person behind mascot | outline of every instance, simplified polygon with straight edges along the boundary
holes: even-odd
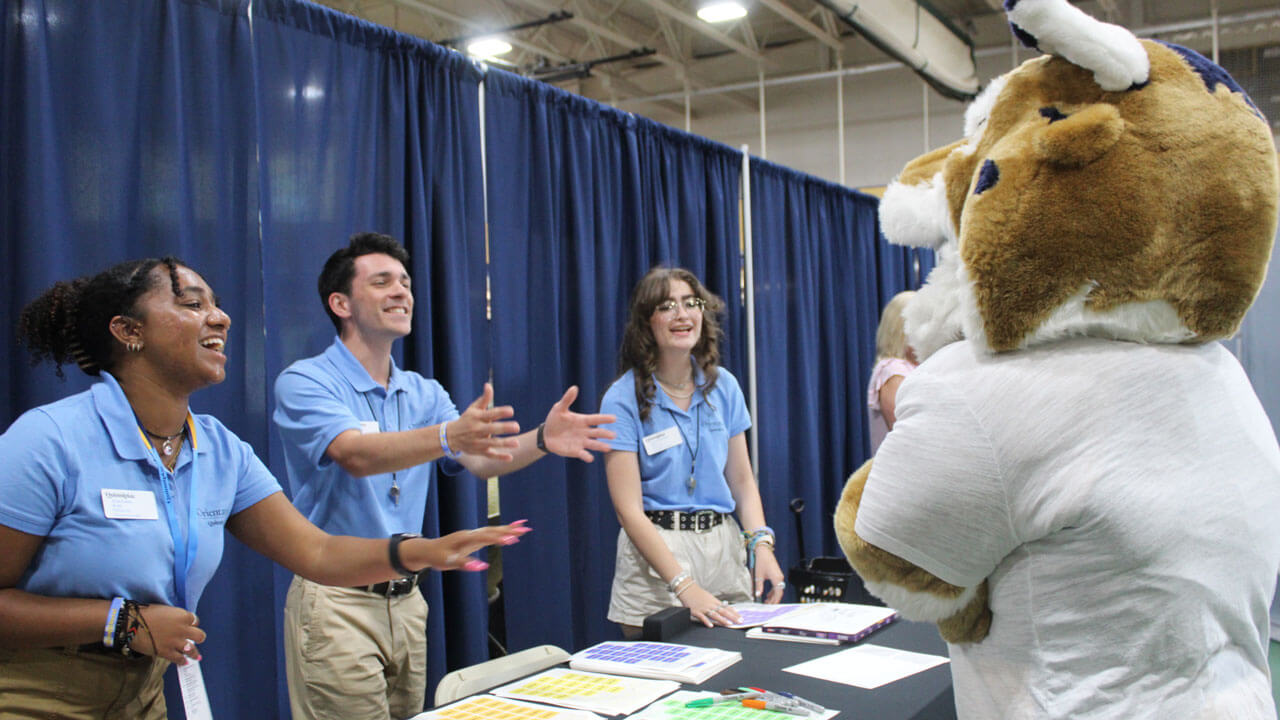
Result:
[[[896,423],[873,460],[850,477],[835,517],[837,538],[869,589],[910,619],[936,621],[949,646],[958,715],[963,718],[1276,718],[1267,665],[1268,610],[1280,564],[1280,454],[1274,432],[1239,363],[1216,341],[1234,334],[1262,284],[1276,227],[1277,153],[1265,118],[1224,70],[1186,48],[1136,38],[1121,28],[1095,21],[1063,0],[1008,0],[1005,5],[1017,36],[1047,52],[994,81],[967,112],[965,139],[910,162],[885,196],[880,212],[886,238],[901,244],[935,246],[940,261],[906,312],[908,339],[924,361],[899,388]]]

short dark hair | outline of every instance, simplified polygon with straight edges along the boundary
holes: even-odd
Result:
[[[333,313],[329,306],[328,298],[333,293],[337,292],[350,295],[352,282],[355,274],[354,261],[360,256],[372,254],[386,254],[397,260],[407,268],[409,264],[409,255],[406,249],[396,240],[388,235],[371,232],[353,234],[349,240],[348,246],[333,253],[326,261],[318,280],[318,289],[322,305],[337,330],[341,333],[341,319]]]

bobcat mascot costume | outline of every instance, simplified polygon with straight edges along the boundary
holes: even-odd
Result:
[[[907,618],[936,622],[949,646],[960,718],[1222,718],[1275,719],[1267,662],[1268,608],[1280,569],[1280,452],[1271,426],[1239,364],[1218,341],[1235,333],[1263,281],[1276,228],[1278,160],[1268,124],[1237,84],[1219,67],[1186,48],[1138,39],[1122,28],[1095,21],[1063,0],[1005,0],[1013,30],[1023,42],[1047,52],[993,82],[966,114],[966,138],[908,163],[880,208],[884,235],[897,244],[935,246],[939,262],[906,314],[908,338],[924,362],[900,387],[896,425],[872,461],[850,477],[835,518],[839,541],[868,588]]]

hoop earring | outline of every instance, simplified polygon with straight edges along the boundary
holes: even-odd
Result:
[[[139,342],[131,342],[126,344],[126,349],[131,352],[140,352],[144,347],[143,343]]]

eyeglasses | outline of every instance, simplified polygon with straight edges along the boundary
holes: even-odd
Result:
[[[701,311],[705,308],[706,303],[702,298],[694,297],[688,297],[681,301],[671,300],[667,300],[658,305],[654,310],[665,315],[673,314],[681,304],[688,312]]]

